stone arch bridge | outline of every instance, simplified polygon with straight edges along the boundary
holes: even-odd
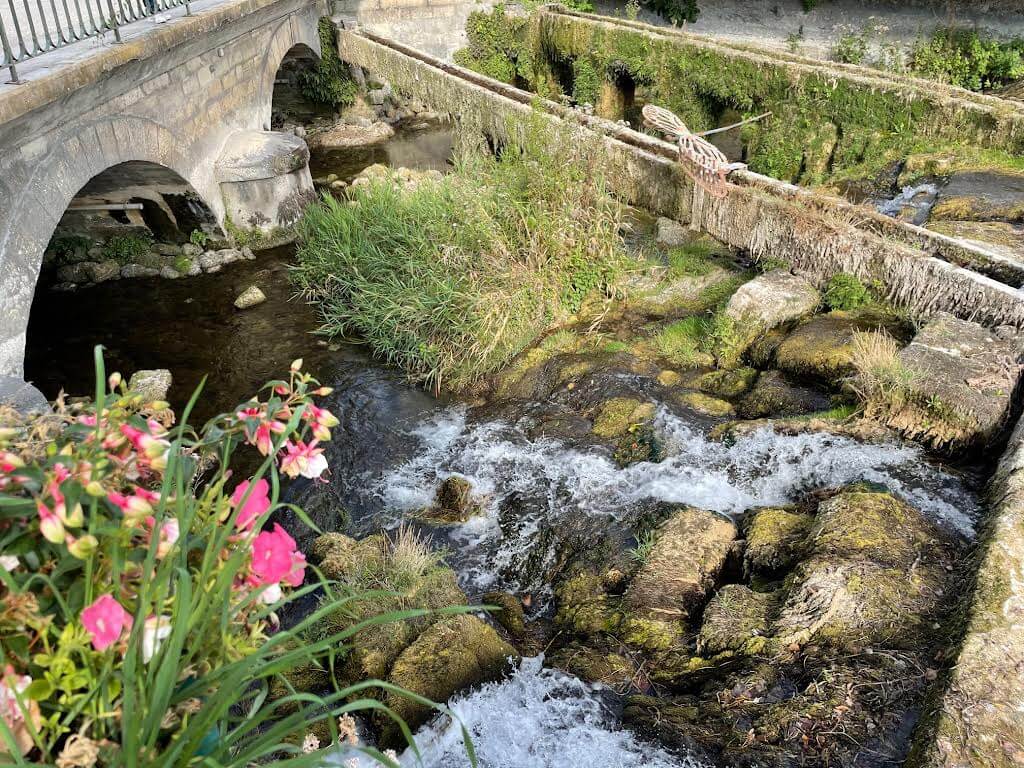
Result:
[[[320,0],[200,0],[192,5],[193,16],[180,15],[160,26],[147,19],[122,30],[123,44],[101,47],[90,40],[52,51],[17,67],[25,83],[0,85],[0,375],[21,376],[29,315],[44,250],[69,204],[87,184],[177,185],[200,199],[221,225],[230,216],[240,226],[290,222],[301,210],[301,198],[312,194],[305,143],[293,136],[269,132],[274,80],[284,56],[298,45],[305,55],[320,54],[317,22],[328,10]]]

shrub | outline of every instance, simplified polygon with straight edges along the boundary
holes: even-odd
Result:
[[[328,393],[294,363],[287,378],[267,385],[264,399],[246,402],[196,431],[186,424],[194,398],[176,428],[166,402],[147,402],[126,388],[117,373],[106,379],[98,349],[95,402],[70,406],[59,400],[54,414],[0,432],[0,666],[5,670],[0,681],[0,761],[66,766],[248,766],[265,763],[296,767],[318,765],[334,747],[301,739],[311,725],[325,720],[336,742],[340,714],[382,706],[359,696],[367,683],[321,695],[289,689],[273,702],[267,699],[269,687],[299,665],[328,663],[360,626],[303,644],[294,641],[345,601],[332,585],[307,572],[305,559],[279,523],[269,527],[266,519],[279,507],[280,475],[318,477],[327,469],[321,446],[338,420],[310,399]],[[318,591],[326,596],[323,606],[285,629],[278,626],[275,612]],[[229,472],[236,449],[247,443],[265,457],[253,477],[236,483]],[[210,479],[197,483],[199,466],[217,466]],[[402,618],[376,615],[361,626]]]
[[[205,247],[209,240],[210,239],[208,233],[202,230],[195,229],[190,233],[189,240],[191,243],[200,247]]]
[[[972,90],[986,89],[1009,83],[1024,77],[1024,38],[1005,42],[982,36],[977,30],[955,27],[937,29],[930,39],[918,41],[910,54],[910,69],[918,74]]]
[[[828,280],[824,296],[825,302],[831,310],[851,310],[874,303],[875,299],[870,291],[856,276],[846,273],[838,273]]]
[[[300,92],[308,100],[334,107],[346,106],[353,103],[358,89],[355,81],[351,78],[346,65],[337,55],[336,29],[330,19],[320,18],[318,29],[321,44],[322,56],[312,68],[300,72],[298,78]]]
[[[680,25],[686,22],[692,23],[696,21],[700,13],[697,0],[646,0],[645,4],[653,11],[674,25]]]
[[[112,259],[124,264],[133,263],[149,251],[153,241],[150,237],[137,234],[127,234],[125,235],[115,235],[108,239],[103,247],[103,256],[107,259]]]
[[[606,192],[597,161],[580,136],[552,127],[536,116],[521,143],[507,146],[499,158],[462,154],[453,173],[442,179],[405,186],[387,176],[352,191],[351,201],[339,202],[328,197],[309,209],[299,226],[300,244],[293,279],[308,298],[319,303],[326,333],[359,333],[380,356],[405,368],[416,378],[435,387],[459,389],[505,364],[555,321],[576,312],[587,295],[610,284],[625,261],[614,204]]]
[[[601,86],[601,77],[595,69],[592,63],[587,58],[578,58],[573,61],[574,78],[573,83],[573,100],[578,104],[588,103],[592,105],[596,104]]]
[[[75,256],[78,251],[85,252],[92,246],[93,242],[90,238],[80,235],[61,235],[53,238],[49,246],[49,250],[51,251],[59,262],[63,262]]]
[[[834,60],[842,63],[859,64],[864,63],[868,50],[868,38],[865,32],[847,32],[839,37],[832,49],[831,55]]]

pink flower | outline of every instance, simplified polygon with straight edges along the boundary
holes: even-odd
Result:
[[[168,517],[161,522],[159,532],[159,536],[156,554],[157,559],[161,559],[169,553],[179,538],[180,534],[180,530],[178,520],[173,517]],[[145,521],[151,532],[157,522],[153,516],[148,516]]]
[[[293,586],[301,584],[304,576],[305,558],[303,554],[297,551],[295,541],[280,525],[275,523],[273,530],[260,532],[252,541],[252,562],[251,569],[255,586],[267,586],[276,585],[283,581]]]
[[[142,487],[136,487],[130,496],[111,491],[106,498],[121,510],[126,525],[135,525],[153,513],[153,504],[159,503],[160,495]]]
[[[307,444],[299,440],[293,443],[289,441],[285,444],[283,453],[279,465],[281,472],[287,476],[293,478],[299,475],[314,479],[319,478],[328,467],[322,448],[317,447],[317,439]]]
[[[338,425],[340,421],[329,410],[320,408],[312,403],[307,403],[303,415],[303,419],[311,425],[311,430],[313,435],[316,440],[330,440],[331,435],[330,429]]]
[[[269,485],[266,479],[260,479],[253,486],[248,498],[241,507],[238,512],[235,523],[239,531],[246,532],[251,531],[256,522],[269,508],[271,503],[268,495]],[[246,480],[237,485],[231,497],[231,503],[237,507],[242,501],[250,487],[250,481]]]
[[[100,597],[81,612],[82,623],[92,637],[92,644],[97,651],[102,651],[118,640],[126,629],[130,630],[132,623],[132,619],[130,615],[111,595],[107,594]]]
[[[63,543],[65,538],[65,529],[63,524],[57,515],[52,512],[46,505],[39,501],[37,504],[37,509],[40,519],[40,531],[45,539],[54,544]]]
[[[256,446],[261,455],[269,455],[273,449],[273,434],[282,434],[286,429],[286,425],[277,420],[268,420],[266,416],[265,407],[260,405],[246,408],[236,413],[237,418],[245,423],[245,432],[247,441],[251,444]]]

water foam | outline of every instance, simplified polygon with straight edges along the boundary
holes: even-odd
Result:
[[[546,494],[554,511],[569,504],[589,513],[614,515],[629,504],[646,499],[688,504],[735,516],[752,507],[789,503],[807,490],[859,481],[879,482],[917,507],[964,534],[971,535],[977,511],[976,501],[957,478],[929,464],[918,447],[894,443],[864,444],[847,437],[821,432],[786,435],[764,428],[729,442],[710,440],[700,428],[663,409],[656,416],[655,427],[666,443],[666,459],[657,463],[643,462],[620,469],[605,449],[578,450],[552,438],[528,439],[520,428],[501,422],[467,423],[465,408],[452,408],[419,425],[410,433],[422,442],[422,451],[412,460],[388,473],[378,484],[378,491],[389,508],[406,511],[428,506],[440,480],[455,473],[466,477],[495,503],[513,493]],[[485,527],[479,520],[468,524],[469,532]]]
[[[704,764],[688,756],[676,757],[658,747],[641,742],[631,733],[618,727],[614,716],[605,709],[591,687],[576,678],[542,666],[542,657],[524,659],[518,670],[505,681],[487,684],[472,692],[454,698],[449,704],[469,733],[481,768],[674,768],[704,768]],[[469,764],[459,726],[448,717],[444,717],[420,730],[415,739],[425,768],[452,768]],[[403,766],[421,765],[409,749],[400,759]]]

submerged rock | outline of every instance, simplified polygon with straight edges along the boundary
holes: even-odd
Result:
[[[234,306],[239,309],[247,309],[259,305],[266,301],[266,297],[262,290],[256,286],[249,286],[235,299]]]
[[[681,507],[658,530],[656,540],[639,571],[630,584],[624,596],[624,607],[632,615],[664,622],[676,622],[686,619],[700,607],[733,549],[737,528],[731,520],[715,513],[691,507]]]
[[[463,614],[442,619],[427,629],[398,656],[388,677],[390,683],[435,702],[445,702],[456,692],[469,686],[499,678],[508,671],[511,662],[519,658],[517,652],[499,637],[492,627],[472,615]],[[425,722],[433,711],[432,707],[396,693],[387,693],[386,704],[413,729]],[[401,738],[401,732],[392,717],[383,716],[377,719],[382,744],[395,745]]]
[[[871,402],[872,411],[888,425],[910,438],[920,440],[936,450],[958,452],[975,445],[989,445],[1000,437],[1010,415],[1013,394],[1020,380],[1023,339],[1010,328],[995,333],[979,325],[943,314],[930,321],[899,354],[899,361],[912,374],[905,397],[893,402]]]
[[[932,220],[987,221],[1024,221],[1024,174],[1013,174],[990,171],[959,171],[953,173],[941,191],[931,214]]]

